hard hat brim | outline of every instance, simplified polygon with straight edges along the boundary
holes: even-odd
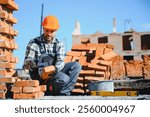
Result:
[[[60,26],[55,27],[43,26],[45,29],[54,30],[60,29],[59,28]]]

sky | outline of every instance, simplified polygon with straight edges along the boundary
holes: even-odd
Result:
[[[74,30],[76,21],[79,21],[80,25],[81,33],[84,34],[93,34],[98,31],[102,32],[103,33],[112,33],[113,30],[112,25],[113,18],[115,17],[117,22],[117,32],[121,33],[125,31],[124,21],[126,20],[130,20],[131,21],[129,25],[126,26],[128,26],[139,32],[141,32],[150,31],[150,0],[15,0],[15,3],[19,6],[19,10],[13,12],[14,17],[17,18],[18,22],[17,24],[14,24],[14,29],[18,31],[19,32],[18,36],[15,37],[16,42],[18,45],[18,49],[14,51],[14,56],[19,58],[19,62],[16,64],[16,68],[22,68],[23,63],[25,55],[26,47],[29,41],[34,38],[40,35],[41,15],[41,9],[42,3],[44,4],[44,8],[43,17],[50,15],[52,15],[56,16],[59,20],[60,25],[60,29],[58,30],[56,38],[57,38],[64,43],[66,50],[66,51],[70,51],[72,43],[72,33]]]

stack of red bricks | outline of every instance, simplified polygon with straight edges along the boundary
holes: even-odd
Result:
[[[144,68],[143,66],[144,70],[143,68],[144,72],[144,78],[146,79],[150,79],[150,55],[144,55],[143,57],[144,63]]]
[[[125,67],[126,69],[125,68],[126,74],[126,76],[133,78],[139,78],[150,79],[150,55],[143,55],[143,60],[134,60],[126,61],[125,63]]]
[[[118,80],[126,78],[126,77],[131,78],[141,78],[150,79],[150,56],[146,55],[143,56],[143,61],[141,60],[136,60],[126,61],[120,56],[113,51],[113,45],[107,44],[85,43],[87,44],[81,44],[75,45],[73,46],[71,51],[66,54],[65,62],[77,61],[82,65],[82,69],[78,78],[77,81],[75,88],[73,91],[74,94],[87,94],[88,92],[88,90],[87,85],[92,82],[104,80]]]
[[[37,80],[22,80],[20,81],[16,81],[11,89],[11,90],[13,93],[13,99],[35,99],[40,98],[44,96],[44,92],[46,91],[46,85],[39,85],[39,81]]]
[[[106,80],[115,79],[119,79],[125,76],[124,63],[123,58],[116,54],[113,50],[113,45],[107,44],[103,44],[89,43],[87,44],[83,44],[75,45],[72,47],[72,51],[68,52],[67,52],[65,60],[65,62],[76,61],[77,61],[82,65],[82,69],[81,71],[74,90],[73,89],[73,93],[77,93],[84,94],[88,93],[88,89],[87,87],[88,83],[95,81]]]
[[[126,70],[125,69],[123,57],[122,57],[118,55],[117,56],[113,58],[111,62],[112,62],[112,64],[110,74],[111,74],[110,77],[111,80],[118,80],[124,78],[126,75]]]
[[[18,62],[18,58],[17,58],[13,56],[13,51],[18,48],[16,43],[14,37],[18,35],[18,33],[15,29],[14,31],[13,25],[17,23],[17,19],[15,17],[14,19],[13,12],[19,9],[18,8],[17,4],[13,1],[15,0],[0,0],[0,98],[5,98],[6,93],[8,89],[6,85],[8,83],[14,83],[16,78],[12,77],[12,76],[15,72],[14,68],[15,68],[16,63]]]
[[[128,77],[137,78],[142,78],[143,76],[143,61],[141,60],[129,60],[131,61],[127,61],[125,62],[126,74]]]

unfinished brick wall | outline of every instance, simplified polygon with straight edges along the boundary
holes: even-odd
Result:
[[[7,93],[10,92],[10,88],[11,84],[13,84],[16,80],[16,78],[12,76],[15,72],[15,65],[18,61],[18,58],[13,56],[13,51],[17,49],[18,47],[18,46],[15,41],[15,36],[19,35],[18,34],[18,31],[15,30],[13,26],[13,25],[17,23],[17,19],[13,16],[13,12],[18,10],[18,5],[13,1],[15,0],[0,0],[0,98],[6,98]]]
[[[14,77],[15,70],[15,66],[18,61],[18,58],[13,56],[13,51],[17,49],[18,47],[18,46],[15,41],[15,36],[19,35],[18,34],[18,31],[15,30],[13,26],[17,23],[17,19],[13,17],[13,12],[18,10],[18,6],[15,2],[14,0],[0,0],[0,99],[10,98],[19,99],[31,99],[40,98],[44,96],[44,92],[46,91],[46,85],[39,85],[39,81],[37,80],[22,80],[16,77]]]
[[[44,96],[44,92],[46,91],[46,85],[39,85],[39,81],[37,80],[23,80],[21,81],[16,81],[11,89],[11,90],[13,93],[13,99],[31,99],[40,98]]]

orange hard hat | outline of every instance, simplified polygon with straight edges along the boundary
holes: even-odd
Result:
[[[59,22],[57,18],[54,16],[48,16],[46,17],[45,17],[42,23],[42,26],[47,29],[57,30],[60,26],[59,27]]]

